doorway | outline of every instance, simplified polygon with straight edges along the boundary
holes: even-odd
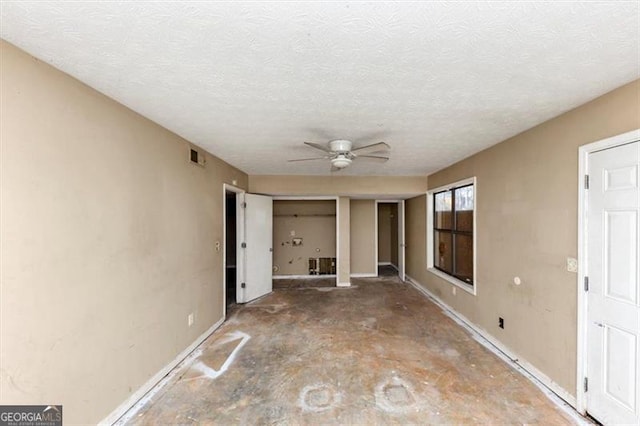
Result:
[[[237,279],[238,275],[237,230],[237,193],[226,189],[225,194],[225,285],[226,293],[225,300],[225,304],[227,312],[237,303]]]
[[[638,370],[640,331],[640,302],[639,261],[640,243],[639,228],[640,206],[640,133],[633,132],[581,148],[581,172],[585,172],[584,188],[580,192],[580,240],[579,244],[582,285],[579,292],[579,366],[579,380],[583,386],[578,388],[578,410],[604,423],[617,424],[640,424],[640,375]]]
[[[398,201],[386,201],[376,200],[376,256],[377,276],[390,276],[398,275],[403,282],[405,278],[405,249],[404,204],[404,200]]]
[[[272,197],[247,193],[243,190],[232,185],[223,183],[223,239],[222,243],[223,255],[223,292],[222,305],[225,318],[227,313],[227,307],[232,307],[236,304],[247,303],[272,291]],[[215,243],[218,252],[221,245],[219,241]]]

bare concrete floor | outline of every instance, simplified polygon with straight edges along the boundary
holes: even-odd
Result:
[[[572,424],[572,420],[552,403],[539,389],[473,339],[470,335],[415,289],[392,276],[373,279],[353,279],[353,287],[347,289],[296,287],[278,289],[266,297],[239,307],[222,327],[205,341],[194,358],[127,421],[133,425],[185,424],[399,424],[532,424],[555,425]]]
[[[331,287],[336,287],[336,276],[328,277],[318,276],[313,278],[305,279],[297,279],[281,278],[273,280],[273,289],[297,289],[308,288]]]

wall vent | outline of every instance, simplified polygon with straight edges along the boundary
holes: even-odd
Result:
[[[205,156],[201,151],[201,150],[196,147],[190,145],[189,150],[189,161],[193,164],[201,166],[204,166],[205,162]]]

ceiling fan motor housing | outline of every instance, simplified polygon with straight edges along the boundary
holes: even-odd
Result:
[[[347,153],[351,151],[352,143],[351,141],[338,139],[339,140],[334,140],[329,142],[329,144],[331,151],[339,153]]]

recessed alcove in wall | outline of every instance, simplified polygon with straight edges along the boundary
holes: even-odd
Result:
[[[274,277],[285,276],[330,276],[336,274],[336,199],[326,200],[273,200],[273,261]]]

